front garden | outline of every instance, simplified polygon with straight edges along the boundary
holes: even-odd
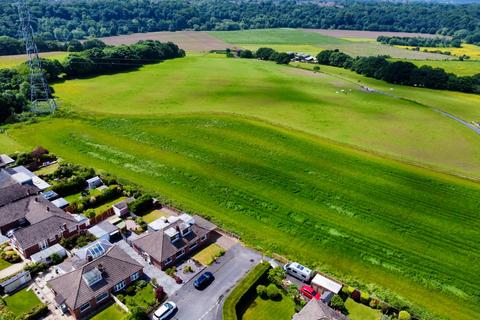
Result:
[[[210,265],[214,262],[221,256],[225,254],[225,250],[214,242],[197,253],[191,258],[196,261],[197,261],[205,266]]]
[[[159,287],[155,288],[151,284],[144,280],[139,280],[115,296],[126,305],[130,312],[135,314],[140,313],[144,315],[148,314],[158,307],[165,297],[164,293],[163,288]]]
[[[13,249],[8,242],[1,244],[0,246],[0,270],[2,270],[9,267],[10,266],[15,263],[21,262],[22,260],[16,251],[13,250]]]
[[[113,319],[117,320],[125,319],[123,318],[127,316],[127,313],[120,307],[115,303],[108,307],[91,318],[91,320],[113,320]]]

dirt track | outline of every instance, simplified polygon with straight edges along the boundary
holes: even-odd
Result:
[[[130,44],[135,43],[140,40],[157,40],[163,42],[171,41],[177,44],[181,48],[187,51],[194,51],[198,52],[207,51],[214,49],[224,49],[231,46],[212,36],[205,32],[185,31],[179,31],[175,32],[162,32],[140,33],[101,38],[99,39],[110,45]]]

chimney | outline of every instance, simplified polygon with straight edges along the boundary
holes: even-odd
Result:
[[[50,209],[48,206],[46,209],[49,213]]]
[[[102,265],[104,264],[99,263],[97,266],[98,270],[103,273],[105,270],[104,266]]]
[[[38,197],[36,197],[34,198],[35,202],[38,202]]]
[[[93,259],[91,255],[89,255],[87,257],[87,261],[89,262],[93,260],[91,259]]]
[[[62,228],[63,226],[63,230],[67,230],[67,224],[65,223],[63,223]]]

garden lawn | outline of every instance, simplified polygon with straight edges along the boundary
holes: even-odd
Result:
[[[12,265],[11,263],[2,259],[0,259],[0,270],[6,269],[7,268]]]
[[[282,299],[279,301],[265,300],[259,297],[256,298],[248,308],[241,318],[243,320],[290,320],[295,312],[295,304],[293,300],[287,296],[282,293]]]
[[[349,298],[345,302],[345,307],[348,312],[348,317],[352,320],[380,320],[382,315],[382,314],[379,310],[373,309],[360,303],[355,302],[353,299]]]
[[[480,265],[471,262],[480,259],[480,221],[477,214],[480,201],[480,187],[477,183],[385,159],[290,129],[285,129],[262,122],[228,115],[200,114],[156,117],[98,117],[91,121],[55,119],[32,124],[9,133],[28,146],[41,145],[68,161],[90,166],[136,183],[149,191],[160,193],[180,209],[200,213],[226,229],[239,235],[245,243],[263,248],[319,269],[348,282],[353,279],[376,288],[385,288],[409,300],[414,306],[421,307],[433,314],[456,319],[474,319],[480,311]]]
[[[27,291],[27,287],[9,296],[7,296],[4,300],[8,309],[15,315],[19,315],[28,312],[38,305],[42,305],[40,301],[32,290]]]
[[[119,307],[116,303],[115,303],[110,306],[102,311],[90,319],[93,320],[122,320],[127,314],[124,310]]]
[[[154,210],[149,213],[143,216],[142,215],[143,220],[147,223],[150,223],[162,217],[167,216],[167,214],[159,210]]]
[[[59,165],[59,163],[58,162],[53,164],[42,168],[34,172],[37,176],[45,175],[50,174],[54,172],[58,169]]]
[[[208,246],[197,253],[191,258],[195,260],[206,266],[212,264],[212,263],[217,255],[221,253],[221,252],[225,250],[218,245],[214,243]]]
[[[133,296],[130,296],[125,294],[125,303],[129,309],[136,306],[144,308],[146,308],[150,307],[150,303],[152,302],[156,302],[155,294],[153,288],[151,284],[149,284],[143,288],[139,291]]]
[[[126,197],[120,197],[97,207],[92,209],[95,211],[95,212],[97,216],[101,214],[107,210],[113,206],[111,205],[113,205],[126,199]]]
[[[61,98],[60,104],[65,108],[90,114],[152,117],[178,113],[226,113],[254,117],[282,126],[296,129],[388,156],[468,176],[480,177],[480,145],[476,134],[462,125],[430,109],[416,103],[381,94],[364,92],[358,85],[358,81],[367,84],[371,84],[371,78],[349,76],[344,81],[336,72],[315,74],[308,71],[255,60],[225,58],[221,55],[204,55],[196,55],[147,66],[138,71],[63,82],[54,86],[56,94]],[[379,86],[390,93],[389,88],[395,88],[394,93],[423,102],[461,117],[468,121],[477,120],[480,113],[480,96],[451,92],[394,86],[378,81]],[[328,68],[321,66],[322,71]]]

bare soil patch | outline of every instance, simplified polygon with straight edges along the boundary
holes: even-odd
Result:
[[[431,38],[439,36],[434,34],[416,33],[398,32],[376,31],[347,30],[323,29],[303,29],[306,31],[315,32],[319,33],[323,35],[335,37],[340,38],[363,38],[376,39],[377,37],[382,35],[387,36],[412,37],[422,37]]]
[[[199,52],[213,50],[220,50],[229,47],[230,45],[212,36],[205,32],[187,31],[179,31],[175,32],[162,32],[140,33],[101,38],[99,39],[110,45],[131,44],[135,43],[141,40],[157,40],[163,42],[171,41],[178,45],[181,48],[187,51],[194,51]]]

